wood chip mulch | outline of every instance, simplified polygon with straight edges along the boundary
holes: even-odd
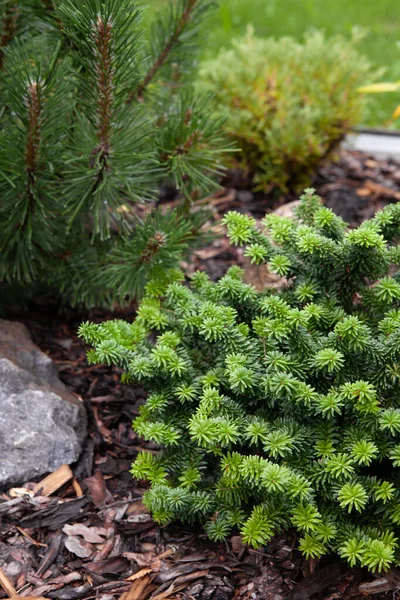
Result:
[[[382,160],[377,160],[371,156],[357,151],[343,150],[339,153],[336,162],[326,164],[320,167],[311,185],[322,198],[325,204],[333,210],[352,226],[356,226],[364,220],[373,216],[375,212],[391,202],[396,202],[400,200],[400,161],[392,159]],[[233,172],[224,182],[225,190],[216,195],[215,205],[219,213],[229,210],[236,210],[249,213],[258,218],[262,218],[265,214],[274,210],[286,203],[297,199],[297,195],[292,193],[287,195],[272,193],[253,192],[247,188],[249,182],[245,180],[237,180],[237,174]]]
[[[27,482],[23,486],[0,493],[0,597],[47,598],[57,600],[164,600],[232,600],[360,600],[366,596],[359,592],[384,591],[390,586],[387,580],[373,578],[361,570],[350,570],[345,564],[327,561],[319,565],[307,564],[293,548],[296,540],[277,538],[260,552],[244,547],[236,534],[225,544],[214,544],[208,541],[200,527],[191,527],[177,523],[164,528],[156,525],[142,503],[144,484],[133,479],[128,470],[139,449],[156,453],[156,447],[139,440],[130,426],[146,396],[143,389],[120,384],[120,372],[115,368],[87,364],[84,344],[75,335],[80,322],[88,317],[98,322],[111,317],[135,318],[132,307],[119,314],[109,314],[99,311],[86,315],[72,313],[61,316],[50,309],[12,316],[26,324],[36,342],[57,364],[61,378],[70,390],[82,398],[89,416],[89,434],[80,461],[71,467],[64,467],[39,482]],[[353,226],[387,203],[399,200],[400,165],[391,161],[377,161],[356,153],[344,152],[337,163],[320,171],[315,184],[327,205],[338,210]],[[209,201],[216,226],[224,211],[234,208],[259,217],[281,204],[281,199],[262,197],[249,191],[227,189]],[[225,240],[217,240],[209,247],[197,252],[194,264],[217,277],[242,256],[229,249]]]
[[[342,150],[334,163],[328,164],[320,168],[312,184],[326,205],[353,227],[370,218],[379,210],[388,204],[400,201],[400,161],[391,159],[385,160],[377,160],[369,155],[354,151]],[[248,261],[243,260],[243,251],[232,247],[223,235],[225,231],[220,222],[224,214],[231,209],[248,214],[258,219],[273,211],[284,210],[286,205],[297,200],[298,196],[294,194],[283,194],[254,192],[248,189],[249,182],[239,178],[234,171],[226,180],[222,189],[199,205],[205,207],[212,213],[208,226],[218,234],[218,238],[206,247],[195,253],[187,270],[200,269],[206,270],[214,280],[222,276],[230,265],[239,264],[248,269]],[[166,202],[167,206],[173,206],[178,201]]]

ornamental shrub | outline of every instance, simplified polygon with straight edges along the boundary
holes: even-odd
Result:
[[[211,540],[222,540],[239,528],[244,541],[255,547],[263,545],[278,531],[291,529],[299,538],[299,550],[313,560],[333,551],[350,562],[381,572],[395,563],[399,548],[400,496],[400,283],[394,272],[400,263],[400,249],[395,242],[400,233],[400,204],[389,206],[356,229],[347,231],[343,220],[322,205],[311,189],[306,191],[299,205],[296,219],[269,214],[260,226],[247,215],[230,212],[224,217],[232,243],[244,246],[251,260],[282,276],[286,282],[282,289],[259,292],[241,280],[241,268],[233,267],[217,282],[210,281],[204,272],[195,272],[189,285],[174,280],[168,287],[150,286],[133,323],[109,321],[99,325],[83,323],[79,334],[95,348],[89,351],[89,361],[117,365],[125,369],[124,382],[138,382],[150,392],[133,426],[138,435],[163,447],[157,455],[141,451],[132,467],[132,475],[151,484],[143,499],[157,521],[164,524],[176,519],[202,522]]]
[[[211,115],[209,95],[193,90],[193,78],[196,71],[196,56],[205,18],[213,6],[213,0],[170,0],[144,22],[142,7],[134,0],[3,0],[0,4],[0,282],[13,297],[32,295],[47,289],[67,302],[90,305],[109,303],[140,291],[147,276],[161,275],[177,264],[198,222],[184,223],[176,216],[153,213],[146,221],[135,205],[156,199],[160,183],[168,181],[180,189],[182,214],[194,198],[208,194],[217,187],[216,178],[222,172],[219,157],[224,147],[220,119]]]
[[[326,38],[319,32],[307,34],[302,44],[291,37],[258,39],[250,29],[246,36],[234,40],[231,48],[221,50],[217,57],[206,61],[200,69],[200,88],[212,91],[216,99],[218,113],[226,119],[226,129],[242,152],[231,156],[230,165],[240,167],[252,177],[256,188],[266,191],[276,188],[283,191],[305,188],[321,161],[329,156],[352,127],[361,122],[367,98],[358,93],[358,87],[367,80],[373,80],[376,74],[372,72],[368,60],[357,52],[359,36],[353,35],[351,41],[341,37]]]

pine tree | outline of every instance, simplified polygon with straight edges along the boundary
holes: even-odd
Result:
[[[389,206],[355,230],[346,230],[344,222],[321,203],[312,190],[305,191],[294,219],[271,214],[264,218],[263,228],[246,215],[229,212],[224,219],[232,243],[246,247],[245,255],[286,279],[282,289],[259,292],[243,282],[241,268],[233,267],[215,284],[202,271],[194,274],[189,286],[180,281],[148,290],[133,323],[109,321],[99,325],[83,323],[79,333],[95,348],[88,353],[90,361],[118,365],[125,370],[124,382],[138,382],[150,392],[133,426],[138,434],[162,447],[157,455],[141,452],[132,466],[132,475],[151,484],[143,499],[157,521],[164,524],[176,519],[201,521],[212,540],[222,540],[238,528],[245,542],[256,547],[264,545],[277,531],[290,530],[299,537],[299,548],[305,557],[316,559],[334,551],[353,565],[364,565],[372,571],[383,571],[394,565],[399,551],[400,499],[400,294],[399,271],[400,204]]]
[[[161,9],[147,28],[143,19],[143,10],[132,0],[1,0],[2,28],[0,42],[1,83],[0,88],[0,280],[9,285],[21,285],[22,293],[47,287],[62,294],[64,301],[92,304],[122,298],[140,291],[143,281],[162,270],[163,257],[175,266],[198,223],[185,223],[181,218],[193,200],[217,187],[216,178],[222,172],[218,157],[224,148],[219,120],[211,116],[209,96],[192,92],[192,82],[196,64],[196,52],[203,30],[203,21],[214,4],[209,0],[174,0]],[[168,180],[179,189],[182,200],[180,214],[163,216],[159,211],[144,220],[136,206],[157,197],[159,185]],[[128,270],[131,287],[114,288],[116,279],[125,280]]]

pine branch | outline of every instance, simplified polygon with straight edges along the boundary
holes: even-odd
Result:
[[[96,73],[98,97],[98,127],[97,131],[99,144],[91,153],[90,168],[94,168],[97,162],[99,166],[94,189],[96,189],[103,179],[105,172],[110,171],[109,158],[111,150],[110,139],[112,114],[113,96],[113,76],[112,53],[112,24],[109,19],[106,23],[101,16],[98,16],[93,36],[96,49]]]
[[[159,251],[166,243],[166,235],[160,231],[156,231],[153,237],[151,237],[148,239],[139,259],[139,264],[149,264]]]
[[[53,0],[42,0],[42,3],[45,9],[48,13],[51,19],[56,23],[57,27],[61,30],[63,26],[63,24],[61,20],[57,15],[55,6]]]
[[[207,102],[186,94],[198,46],[202,23],[214,0],[169,0],[153,22],[150,36],[145,43],[141,8],[132,0],[2,0],[0,19],[0,69],[4,59],[2,92],[0,162],[0,280],[30,286],[33,293],[44,284],[70,301],[95,306],[140,295],[148,281],[154,279],[156,288],[171,277],[202,218],[199,212],[187,223],[159,215],[140,224],[133,203],[143,203],[156,197],[160,181],[171,180],[185,197],[210,191],[221,169],[219,158],[223,149],[219,123],[212,118]],[[155,92],[146,103],[132,102],[151,90]],[[164,93],[174,85],[174,99]]]
[[[160,122],[157,132],[157,140],[159,151],[159,158],[168,179],[174,183],[184,197],[189,201],[194,198],[208,194],[214,189],[218,188],[217,180],[223,173],[223,167],[216,164],[216,156],[229,151],[229,146],[223,132],[223,120],[213,115],[211,97],[199,92],[195,93],[191,90],[183,91],[177,96],[169,99],[163,110],[164,122]]]
[[[72,99],[70,61],[57,61],[59,47],[54,48],[54,40],[34,35],[21,41],[16,39],[7,51],[7,59],[4,66],[6,86],[4,98],[9,109],[4,123],[7,127],[7,135],[2,138],[0,161],[3,176],[0,180],[0,192],[2,199],[0,210],[0,245],[2,249],[2,259],[0,263],[0,274],[7,280],[17,280],[22,283],[33,283],[46,262],[52,262],[62,249],[62,239],[59,234],[64,222],[59,207],[63,206],[59,192],[58,176],[63,161]]]
[[[94,273],[95,284],[104,289],[112,289],[116,298],[121,301],[133,295],[140,295],[147,280],[156,280],[159,284],[173,276],[169,272],[177,267],[192,237],[191,224],[183,220],[174,212],[169,212],[163,215],[160,211],[156,211],[141,224],[137,226],[133,236],[121,239],[109,252],[103,266]]]
[[[74,46],[73,56],[79,68],[78,77],[79,95],[76,130],[73,136],[70,158],[65,175],[67,182],[66,193],[70,223],[84,222],[83,216],[89,218],[92,234],[104,240],[111,235],[111,226],[119,230],[122,224],[128,230],[131,224],[120,209],[128,200],[142,201],[150,196],[155,188],[155,162],[152,158],[151,139],[149,120],[144,118],[142,106],[129,107],[126,102],[133,82],[138,81],[139,75],[135,57],[138,51],[140,12],[131,0],[110,0],[106,3],[89,0],[83,4],[77,0],[65,0],[60,9],[65,21],[65,33]]]
[[[4,48],[11,42],[13,38],[15,33],[18,16],[18,7],[13,7],[11,6],[5,10],[2,25],[2,35],[0,41],[0,70],[2,69],[4,61]]]
[[[35,200],[34,191],[36,180],[35,174],[37,169],[39,155],[40,133],[40,123],[42,111],[42,107],[40,99],[40,84],[35,81],[28,85],[26,101],[28,109],[28,121],[27,140],[25,152],[25,156],[27,180],[27,190],[28,206],[22,226],[23,230],[26,226],[30,215],[34,212]]]
[[[53,0],[42,0],[42,2],[44,6],[50,13],[54,13],[55,12],[55,8],[53,2]]]
[[[144,92],[148,86],[152,81],[157,73],[166,62],[170,54],[180,39],[180,37],[186,26],[190,20],[193,12],[201,0],[188,0],[187,5],[178,21],[174,30],[162,49],[158,56],[154,61],[150,68],[136,90],[132,92],[128,99],[128,104],[132,103],[135,100],[141,100]]]

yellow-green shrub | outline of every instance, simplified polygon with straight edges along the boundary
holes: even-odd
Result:
[[[217,110],[225,118],[227,130],[242,151],[230,156],[231,165],[238,165],[252,176],[255,186],[266,191],[276,187],[284,190],[297,188],[306,185],[319,163],[331,153],[351,128],[361,122],[366,100],[357,90],[361,84],[375,76],[367,59],[358,53],[357,46],[360,37],[355,35],[349,40],[342,37],[326,38],[319,31],[306,35],[302,44],[291,37],[259,39],[250,28],[246,36],[233,41],[232,48],[222,50],[216,58],[203,63],[200,73],[200,86],[212,91],[216,98]]]

